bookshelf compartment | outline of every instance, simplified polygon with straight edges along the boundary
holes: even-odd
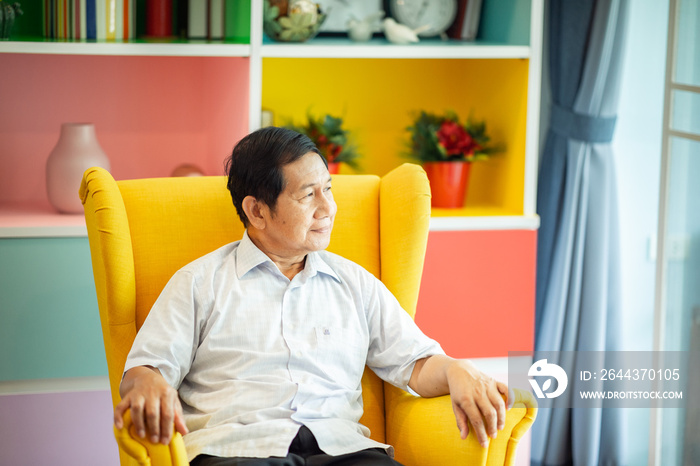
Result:
[[[498,215],[523,215],[528,61],[518,59],[486,60],[412,59],[376,60],[370,59],[269,58],[263,58],[262,107],[273,111],[276,125],[285,125],[292,119],[299,124],[310,110],[315,116],[327,113],[342,117],[361,154],[361,172],[382,175],[409,159],[405,158],[409,136],[405,128],[413,122],[413,113],[422,110],[439,113],[454,109],[463,120],[472,114],[475,119],[484,119],[493,141],[503,145],[506,150],[488,160],[474,163],[465,210],[454,213],[461,216],[466,212],[493,212]]]
[[[366,155],[362,172],[383,174],[407,159],[400,157],[408,138],[404,128],[412,121],[408,112],[423,109],[438,112],[454,108],[463,119],[471,113],[486,120],[494,140],[503,141],[508,150],[500,156],[475,166],[465,208],[452,211],[433,210],[433,217],[495,218],[534,215],[534,181],[536,176],[541,38],[544,0],[484,0],[479,37],[472,42],[424,40],[419,44],[398,47],[381,38],[360,45],[341,38],[319,37],[305,44],[272,43],[262,34],[262,0],[245,3],[249,29],[235,41],[70,41],[44,40],[32,2],[24,2],[23,26],[13,32],[20,41],[0,42],[0,53],[6,73],[0,83],[18,92],[8,93],[9,110],[0,115],[0,206],[9,206],[15,222],[17,210],[32,205],[26,212],[29,226],[35,221],[37,207],[42,222],[50,222],[50,207],[45,195],[44,162],[56,142],[62,121],[91,121],[96,124],[99,141],[112,160],[113,174],[119,179],[150,176],[168,176],[176,164],[187,162],[199,164],[207,174],[221,174],[221,161],[240,137],[260,126],[260,105],[275,110],[278,125],[284,123],[279,117],[302,118],[308,109],[342,115]],[[293,88],[294,92],[284,96],[281,90]]]
[[[111,14],[103,7],[95,11],[93,27],[97,33],[101,28],[100,24],[109,23],[111,19],[117,32],[113,32],[113,37],[122,37],[115,40],[106,40],[108,33],[103,29],[104,38],[100,39],[96,36],[89,40],[87,32],[88,26],[87,11],[83,11],[68,2],[65,13],[57,11],[51,12],[47,2],[40,0],[28,0],[21,3],[24,14],[16,19],[11,37],[13,41],[50,45],[41,53],[64,53],[45,50],[62,50],[59,44],[70,44],[74,43],[86,45],[97,54],[119,54],[109,49],[126,50],[126,54],[146,54],[157,55],[158,51],[144,52],[148,45],[166,45],[171,44],[179,46],[210,44],[246,45],[250,44],[251,8],[253,2],[237,0],[225,0],[220,3],[221,14],[212,10],[212,19],[218,14],[221,19],[221,36],[226,39],[208,42],[204,40],[188,40],[188,21],[193,17],[201,18],[207,11],[206,1],[193,3],[199,11],[191,13],[188,0],[173,2],[170,13],[172,37],[147,37],[147,6],[144,0],[126,0]],[[195,55],[199,52],[182,50],[185,55]],[[207,35],[205,22],[203,35],[195,39],[204,39]],[[124,49],[123,45],[138,45],[140,47]],[[0,51],[11,49],[13,45],[7,47],[0,47]],[[230,50],[225,56],[231,56]]]
[[[233,146],[248,130],[248,58],[172,57],[122,57],[7,54],[3,56],[3,88],[17,91],[4,93],[3,111],[0,116],[0,203],[48,203],[45,190],[45,162],[57,141],[62,122],[90,122],[95,124],[98,141],[111,160],[112,172],[116,179],[168,176],[181,163],[194,163],[207,174],[218,175],[223,173],[223,161]]]

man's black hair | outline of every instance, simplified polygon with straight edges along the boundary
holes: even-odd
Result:
[[[225,169],[228,174],[227,187],[231,194],[233,203],[242,222],[248,228],[249,222],[241,204],[246,196],[251,196],[265,203],[270,209],[274,211],[278,197],[285,187],[286,183],[282,168],[286,165],[296,161],[309,152],[316,152],[327,167],[327,163],[315,145],[307,136],[285,128],[271,127],[266,127],[250,133],[238,142],[234,148],[230,157],[226,159]]]

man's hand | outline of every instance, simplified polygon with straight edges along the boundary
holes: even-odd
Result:
[[[469,430],[467,418],[473,427],[478,440],[482,446],[487,447],[488,443],[487,435],[492,438],[496,438],[498,430],[505,428],[506,410],[513,406],[514,394],[505,384],[496,381],[492,378],[481,372],[469,361],[455,361],[447,367],[447,377],[453,408],[462,440],[467,437]],[[507,407],[501,395],[506,395]]]
[[[409,384],[420,396],[429,397],[450,394],[458,428],[462,439],[466,439],[469,432],[469,421],[480,444],[484,447],[488,447],[488,437],[496,438],[497,432],[505,427],[506,410],[512,407],[514,400],[514,394],[505,384],[498,382],[480,371],[470,361],[453,359],[445,356],[433,356],[416,362]],[[506,395],[506,404],[501,395]]]
[[[173,431],[173,424],[177,431],[184,435],[188,432],[184,419],[177,391],[169,386],[158,370],[154,368],[145,366],[132,368],[126,373],[121,385],[120,392],[122,399],[115,409],[114,420],[115,427],[119,429],[123,428],[123,415],[127,409],[131,409],[131,418],[139,437],[144,438],[148,435],[152,443],[158,443],[169,444]]]

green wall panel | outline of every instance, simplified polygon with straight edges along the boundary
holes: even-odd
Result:
[[[48,378],[59,378],[107,375],[107,370],[90,259],[88,238],[14,238],[0,240],[0,355],[0,381]]]

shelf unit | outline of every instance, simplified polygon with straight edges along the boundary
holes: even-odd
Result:
[[[3,110],[0,114],[0,261],[5,274],[0,283],[0,311],[6,330],[4,351],[12,356],[4,362],[5,384],[18,382],[16,392],[6,395],[9,404],[56,407],[67,405],[57,394],[26,395],[44,380],[66,379],[70,397],[81,398],[82,417],[62,431],[35,434],[45,419],[28,408],[22,419],[33,441],[48,439],[71,449],[74,426],[100,424],[110,413],[98,411],[109,398],[85,406],[84,379],[106,376],[84,216],[56,214],[45,199],[43,174],[46,157],[57,140],[60,123],[78,118],[96,123],[98,139],[111,160],[115,179],[167,175],[177,162],[194,161],[220,169],[221,149],[260,125],[261,107],[283,91],[286,65],[298,71],[311,64],[310,85],[322,82],[332,94],[333,71],[360,75],[364,69],[400,78],[404,72],[440,68],[450,85],[441,85],[441,78],[433,76],[425,81],[444,103],[454,99],[453,87],[476,87],[458,98],[476,98],[481,109],[487,109],[486,121],[502,134],[510,149],[501,162],[482,166],[487,182],[473,181],[477,201],[460,210],[433,210],[416,322],[454,357],[505,358],[506,348],[532,349],[534,329],[534,303],[537,217],[535,208],[544,0],[484,0],[481,39],[471,43],[428,41],[399,47],[379,38],[360,45],[343,39],[318,37],[306,44],[280,44],[264,39],[262,29],[262,0],[251,0],[250,40],[246,44],[196,41],[169,43],[139,41],[114,43],[35,40],[0,42],[0,62],[2,66]],[[376,152],[365,156],[379,158],[399,149],[403,120],[364,141]],[[377,91],[363,100],[351,95],[353,107],[366,107],[366,113],[347,117],[350,130],[373,124]],[[84,436],[91,444],[103,445],[94,464],[108,463],[107,446],[113,447],[112,433],[92,430]],[[304,115],[310,103],[303,95],[280,104],[276,114]],[[487,190],[516,192],[506,201],[487,198]],[[406,95],[422,108],[429,109],[420,88]],[[354,87],[346,80],[340,94],[352,94]],[[58,454],[54,451],[36,462],[50,462]],[[389,82],[395,105],[400,92]],[[378,81],[386,77],[371,75],[362,81]],[[406,102],[396,114],[405,117]]]
[[[84,216],[79,214],[59,215],[53,210],[43,205],[14,204],[10,205],[0,206],[0,238],[48,238],[71,237],[87,237],[87,233]],[[539,217],[535,215],[528,216],[516,215],[471,215],[455,216],[453,212],[440,216],[441,212],[437,210],[430,219],[430,231],[456,231],[537,230],[539,226]]]
[[[401,45],[391,44],[383,38],[374,38],[370,41],[365,43],[354,42],[348,39],[320,37],[315,39],[307,44],[277,43],[268,40],[264,41],[261,51],[262,57],[294,58],[363,58],[392,59],[396,58],[419,59],[423,58],[434,59],[518,58],[523,59],[530,58],[530,47],[521,45],[507,45],[491,42],[482,42],[466,43],[454,40],[425,39],[419,43],[407,45]]]
[[[43,205],[32,203],[0,204],[0,238],[29,238],[52,237],[87,237],[87,231],[84,216],[76,214],[68,215],[59,215],[54,210]]]
[[[528,229],[536,229],[538,224],[535,208],[539,128],[539,114],[544,0],[485,0],[485,10],[514,10],[513,16],[529,14],[528,36],[524,42],[522,38],[503,37],[503,31],[486,34],[484,39],[468,43],[430,39],[409,45],[394,45],[381,38],[376,38],[367,43],[355,43],[346,39],[318,37],[307,43],[299,44],[274,43],[262,35],[262,0],[253,0],[251,8],[250,44],[197,41],[167,43],[142,41],[110,43],[103,42],[29,41],[13,41],[0,43],[0,54],[33,54],[79,56],[83,55],[131,57],[240,58],[247,63],[248,88],[244,91],[247,95],[247,128],[251,131],[259,127],[265,87],[264,67],[278,60],[292,60],[300,63],[304,60],[355,60],[365,63],[393,60],[409,62],[415,60],[458,61],[468,64],[475,60],[500,61],[506,60],[526,61],[527,96],[523,138],[524,154],[516,154],[523,166],[517,182],[522,184],[522,206],[468,206],[463,209],[449,212],[436,210],[433,215],[434,229],[470,229],[482,224],[512,225],[513,230],[526,225]],[[52,215],[45,205],[37,209],[24,209],[23,204],[14,202],[9,205],[0,199],[0,237],[14,236],[26,226],[29,236],[53,235],[63,228],[66,219],[58,214]],[[500,13],[492,11],[486,21],[496,25]],[[481,221],[476,217],[498,217]],[[462,220],[447,220],[442,217],[456,217]]]
[[[247,44],[233,44],[221,42],[194,41],[169,43],[161,42],[96,42],[78,41],[72,42],[48,40],[44,41],[24,41],[0,42],[0,53],[37,54],[68,55],[145,56],[167,56],[194,57],[198,56],[217,57],[250,57],[251,46]]]

